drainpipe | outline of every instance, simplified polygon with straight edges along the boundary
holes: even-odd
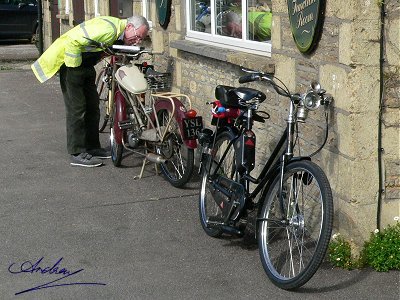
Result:
[[[382,198],[383,194],[385,191],[383,171],[382,162],[382,155],[384,151],[382,147],[382,126],[383,120],[384,98],[384,74],[383,70],[385,61],[384,54],[384,44],[385,22],[385,18],[387,14],[385,10],[385,1],[381,1],[380,4],[381,8],[380,21],[381,25],[380,32],[380,89],[379,96],[380,94],[379,112],[378,135],[378,161],[379,183],[378,199],[377,216],[377,224],[376,228],[381,230],[381,220]]]

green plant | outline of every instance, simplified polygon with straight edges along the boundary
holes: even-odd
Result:
[[[332,265],[349,270],[366,266],[369,266],[378,271],[400,270],[400,226],[399,217],[395,217],[396,225],[389,226],[381,231],[375,230],[371,235],[369,240],[365,242],[359,257],[353,256],[352,251],[351,244],[338,234],[334,235],[328,249],[328,258]]]
[[[329,260],[334,266],[350,270],[354,268],[358,265],[356,261],[352,255],[351,247],[350,243],[338,234],[333,236],[333,237],[328,249],[328,256]]]
[[[365,264],[370,266],[378,271],[400,270],[400,222],[397,222],[394,226],[389,226],[380,232],[376,230],[374,233],[372,233],[369,241],[365,242],[364,247],[361,253],[361,259]]]

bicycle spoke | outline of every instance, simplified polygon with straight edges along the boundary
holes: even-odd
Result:
[[[178,177],[182,177],[181,172],[179,170],[179,164],[178,166],[171,160],[168,161],[172,164],[172,165],[174,168],[174,169],[178,175]]]

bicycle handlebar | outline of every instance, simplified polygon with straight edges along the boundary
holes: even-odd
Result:
[[[252,73],[252,74],[241,76],[239,79],[239,83],[245,83],[257,81],[261,79],[260,75],[257,73]]]
[[[239,78],[239,83],[245,83],[259,81],[265,81],[270,84],[279,95],[290,98],[297,103],[308,93],[304,93],[303,95],[295,93],[296,94],[291,94],[287,87],[286,87],[282,81],[276,78],[283,86],[278,85],[273,79],[273,74],[255,71],[243,68],[242,70],[247,73],[250,73]],[[326,94],[325,90],[321,89],[320,85],[314,82],[311,84],[311,88],[320,98],[321,104],[328,105],[332,102],[333,99],[331,95]]]

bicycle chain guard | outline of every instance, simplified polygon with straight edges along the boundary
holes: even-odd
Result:
[[[212,181],[212,190],[210,190],[213,196],[214,200],[220,208],[222,212],[223,216],[223,222],[227,224],[229,220],[230,221],[236,221],[245,204],[245,191],[243,186],[239,183],[235,181],[222,176],[219,176]]]

